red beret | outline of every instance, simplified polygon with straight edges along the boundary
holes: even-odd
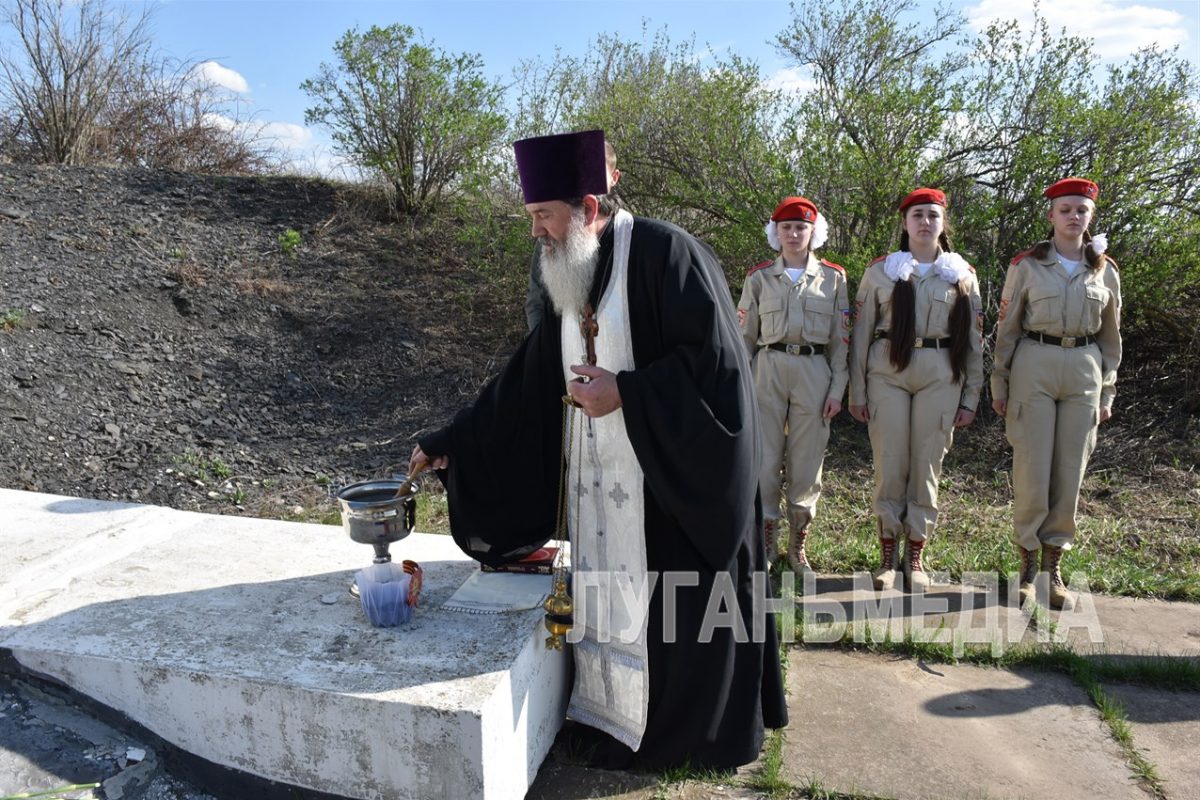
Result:
[[[918,204],[934,204],[946,207],[947,205],[945,193],[940,190],[932,188],[918,188],[904,198],[899,207],[899,212],[904,213],[908,207]]]
[[[781,201],[771,216],[771,221],[777,222],[791,220],[799,220],[815,222],[818,214],[818,208],[809,200],[802,197],[789,197]]]
[[[1090,180],[1078,178],[1067,178],[1055,182],[1045,189],[1044,196],[1048,199],[1053,199],[1064,196],[1081,196],[1094,201],[1098,195],[1098,185]]]

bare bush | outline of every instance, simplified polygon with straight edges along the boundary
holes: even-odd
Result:
[[[242,114],[237,100],[202,75],[197,65],[147,60],[124,73],[122,82],[98,122],[93,155],[94,160],[126,165],[210,174],[259,174],[278,171],[282,163],[265,132],[264,125]]]
[[[128,64],[143,63],[149,50],[148,9],[135,18],[99,0],[11,0],[5,19],[13,27],[21,45],[17,55],[0,54],[0,94],[20,117],[17,147],[28,149],[38,161],[69,164],[86,163],[97,129],[97,123]]]
[[[0,152],[15,161],[69,164],[103,163],[204,173],[251,174],[277,171],[282,164],[263,125],[242,113],[236,98],[203,76],[198,64],[178,62],[153,55],[148,30],[149,8],[135,17],[113,10],[113,5],[99,0],[10,0],[0,21],[13,27],[19,45],[0,55]]]

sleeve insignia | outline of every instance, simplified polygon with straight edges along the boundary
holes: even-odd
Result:
[[[1000,300],[999,311],[999,321],[1003,321],[1006,319],[1008,307],[1010,302],[1009,298],[1003,298]]]
[[[851,311],[848,307],[842,310],[842,324],[845,329],[850,329],[851,325]]]

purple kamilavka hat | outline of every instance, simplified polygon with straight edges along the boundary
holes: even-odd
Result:
[[[513,143],[525,204],[578,198],[587,195],[603,195],[608,189],[604,142],[605,138],[602,129],[527,138]]]

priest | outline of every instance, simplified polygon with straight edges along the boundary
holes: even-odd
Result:
[[[522,557],[552,536],[561,504],[570,530],[575,627],[571,634],[576,670],[568,716],[582,726],[596,762],[606,767],[655,769],[683,765],[728,770],[757,759],[766,728],[787,724],[775,625],[763,604],[766,568],[757,485],[761,453],[753,383],[728,287],[713,251],[684,231],[664,222],[634,217],[608,203],[603,131],[598,130],[523,139],[513,144],[526,207],[541,250],[542,277],[554,311],[530,332],[498,376],[447,427],[419,438],[409,470],[429,461],[447,488],[452,535],[467,554],[495,566]]]

